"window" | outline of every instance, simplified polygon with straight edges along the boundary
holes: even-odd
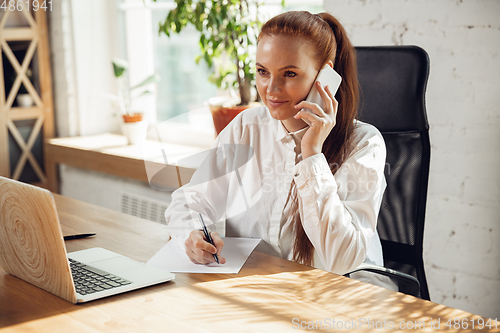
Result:
[[[189,26],[179,34],[172,34],[170,38],[163,34],[159,35],[157,31],[153,31],[153,52],[154,56],[155,70],[161,75],[162,79],[158,84],[157,107],[157,113],[158,121],[164,121],[188,112],[190,110],[196,109],[200,107],[210,98],[216,96],[216,86],[210,83],[207,78],[210,72],[205,62],[195,63],[194,59],[199,53],[199,35],[194,27]],[[158,30],[158,23],[166,17],[167,13],[163,11],[154,11],[152,14],[152,29]]]
[[[129,60],[130,66],[130,81],[132,85],[156,71],[163,78],[157,85],[155,95],[135,101],[133,105],[153,113],[149,118],[161,122],[176,117],[176,120],[189,122],[186,112],[202,107],[208,99],[217,95],[217,87],[208,81],[209,69],[202,60],[197,66],[195,59],[199,52],[199,35],[194,27],[185,28],[180,34],[172,34],[170,38],[163,34],[158,33],[159,22],[165,19],[170,9],[174,8],[175,4],[173,0],[166,0],[153,2],[149,0],[118,0],[121,13],[121,31],[122,57]],[[285,10],[307,10],[314,13],[323,11],[323,1],[310,1],[287,0]],[[263,5],[259,9],[265,18],[269,18],[283,11],[280,0],[276,1],[262,1]]]

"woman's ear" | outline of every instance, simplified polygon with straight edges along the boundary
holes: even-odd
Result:
[[[330,60],[324,65],[328,65],[332,68],[335,68],[333,66],[333,62]]]

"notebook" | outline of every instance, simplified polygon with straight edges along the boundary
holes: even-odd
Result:
[[[67,254],[54,200],[50,191],[6,178],[0,176],[0,262],[4,270],[8,273],[73,303],[81,303],[173,280],[175,275],[163,269],[152,267],[103,248],[93,248]]]

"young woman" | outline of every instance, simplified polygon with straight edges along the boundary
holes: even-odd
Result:
[[[265,23],[259,36],[256,56],[257,88],[264,106],[242,112],[224,129],[214,143],[215,155],[209,158],[195,173],[190,184],[174,192],[166,216],[174,240],[182,247],[193,262],[203,264],[214,262],[213,253],[220,254],[224,243],[216,231],[211,232],[215,247],[205,241],[198,218],[198,213],[204,214],[205,220],[214,223],[225,216],[225,236],[261,238],[260,251],[339,274],[348,273],[364,262],[383,265],[380,241],[376,229],[377,218],[386,184],[383,172],[386,154],[384,140],[376,128],[356,120],[358,97],[358,87],[355,52],[341,24],[329,13],[287,12],[271,19]],[[305,101],[319,71],[324,65],[333,67],[342,77],[342,82],[336,94],[327,87],[316,86],[324,102],[324,108]],[[388,287],[392,284],[387,278],[356,272],[359,279]],[[219,256],[220,264],[225,263],[225,258]],[[305,107],[313,112],[301,111]]]

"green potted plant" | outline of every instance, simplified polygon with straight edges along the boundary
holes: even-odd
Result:
[[[127,138],[130,144],[136,144],[141,138],[145,136],[147,129],[147,124],[143,119],[144,113],[140,111],[134,111],[131,107],[132,98],[138,98],[145,95],[151,94],[151,91],[145,89],[145,87],[160,80],[160,76],[156,73],[148,77],[138,84],[134,86],[130,87],[127,77],[125,74],[128,68],[128,64],[127,60],[115,58],[112,61],[114,75],[119,81],[118,101],[122,116],[123,121],[122,126],[122,131]]]
[[[248,107],[252,99],[252,88],[255,84],[255,52],[258,34],[262,25],[259,19],[259,3],[254,0],[227,0],[223,1],[207,0],[175,0],[177,7],[169,11],[164,21],[159,24],[159,33],[165,33],[168,37],[172,33],[179,33],[189,24],[193,25],[200,33],[199,43],[201,53],[196,59],[197,64],[202,58],[213,71],[208,79],[220,88],[237,88],[239,92],[239,102],[233,103],[237,105],[228,106],[221,102],[211,108],[217,133],[231,121],[237,113]],[[259,98],[257,93],[255,99]]]

